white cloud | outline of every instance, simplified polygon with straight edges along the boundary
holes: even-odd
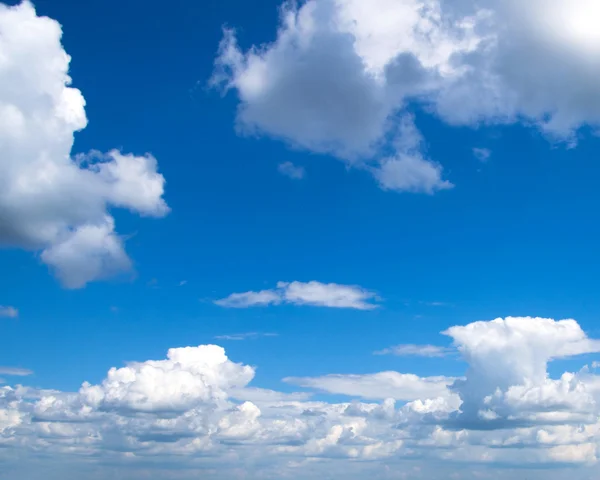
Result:
[[[399,154],[394,157],[383,160],[378,168],[374,170],[374,175],[384,190],[390,190],[432,194],[439,190],[451,189],[453,186],[450,182],[441,179],[441,166],[425,160],[420,155],[412,156]]]
[[[226,298],[215,301],[215,304],[223,307],[232,308],[247,308],[249,307],[275,305],[280,304],[282,300],[279,292],[272,290],[264,290],[259,292],[255,292],[233,293]]]
[[[471,419],[480,418],[483,412],[491,411],[493,420],[508,416],[490,409],[495,397],[509,397],[514,400],[516,396],[527,394],[530,399],[534,398],[540,408],[543,404],[545,396],[554,394],[559,385],[548,379],[547,364],[553,359],[600,352],[600,341],[589,339],[574,319],[557,321],[552,319],[521,317],[508,317],[487,322],[478,322],[463,326],[452,327],[444,333],[452,338],[457,348],[469,366],[465,380],[458,380],[454,388],[461,397],[463,403],[461,407],[462,413]],[[578,385],[571,385],[579,380],[575,377],[562,385],[572,391],[571,395],[577,395]],[[585,395],[585,391],[580,390],[581,395]],[[509,415],[515,417],[514,412]]]
[[[234,364],[228,360],[223,349],[216,345],[170,349],[166,360],[141,363],[132,363],[123,368],[110,370],[107,377],[101,385],[93,386],[85,383],[79,393],[86,403],[97,408],[122,410],[136,412],[167,412],[185,411],[206,403],[216,403],[227,398],[226,389],[245,386],[253,379],[254,371],[251,367]]]
[[[479,48],[472,54],[455,59],[464,67],[463,74],[454,78],[443,86],[436,101],[438,110],[443,118],[453,123],[516,122],[523,118],[538,125],[545,132],[568,139],[578,127],[586,124],[597,125],[600,121],[600,89],[593,79],[599,71],[598,47],[584,19],[598,19],[598,11],[595,3],[588,0],[556,0],[549,6],[545,0],[534,0],[530,2],[486,0],[480,3],[466,2],[466,9],[472,13],[481,7],[486,9],[485,15],[481,13],[477,28],[482,41]]]
[[[276,289],[254,292],[234,293],[223,299],[215,301],[217,305],[230,308],[245,308],[259,306],[278,305],[283,303],[334,308],[346,308],[362,310],[374,309],[378,306],[370,302],[377,298],[374,293],[357,286],[340,285],[333,283],[326,284],[314,281],[304,283],[296,281],[291,283],[285,282],[278,282]]]
[[[338,394],[370,399],[377,399],[384,400],[390,398],[401,401],[411,401],[423,398],[437,398],[451,395],[447,388],[456,379],[444,377],[436,377],[424,378],[411,374],[404,374],[391,371],[373,374],[357,375],[329,375],[321,377],[312,377],[298,378],[290,377],[283,380],[289,383],[303,387],[316,389],[334,394]]]
[[[100,223],[96,225],[83,225],[73,232],[61,242],[48,247],[42,253],[41,257],[44,262],[56,271],[56,274],[66,288],[78,288],[82,287],[91,280],[99,280],[119,273],[123,271],[128,271],[131,267],[131,261],[125,252],[121,239],[115,234],[113,217],[106,216],[105,223]]]
[[[450,189],[454,186],[448,181],[442,179],[442,169],[441,165],[426,159],[424,155],[423,139],[416,127],[412,116],[406,115],[398,121],[394,148],[395,154],[391,157],[383,158],[376,167],[371,167],[372,173],[379,183],[381,188],[385,190],[393,190],[401,192],[407,192],[433,194],[437,191]]]
[[[11,306],[1,306],[0,304],[0,317],[13,318],[17,318],[19,314],[18,310],[15,308]]]
[[[241,469],[245,478],[314,478],[332,473],[341,478],[386,478],[386,471],[415,471],[415,478],[448,479],[448,471],[468,473],[475,471],[501,479],[523,476],[517,467],[527,467],[531,478],[560,480],[562,476],[548,477],[549,468],[536,475],[535,466],[596,465],[600,437],[600,379],[586,369],[551,379],[546,364],[555,358],[597,351],[597,342],[587,337],[575,321],[512,317],[449,328],[448,332],[468,365],[464,378],[426,377],[391,371],[368,375],[331,375],[286,380],[292,383],[333,394],[381,400],[378,404],[358,400],[338,403],[314,400],[309,393],[281,392],[251,386],[256,368],[230,361],[222,348],[212,345],[170,349],[166,359],[131,363],[122,368],[112,368],[99,384],[84,383],[77,393],[6,386],[0,387],[0,461],[7,466],[7,480],[42,477],[48,471],[48,458],[57,458],[64,467],[63,477],[72,478],[79,464],[103,478],[115,470],[126,469],[128,478],[141,478],[150,471],[152,478],[197,478],[200,470],[206,478],[237,478]],[[570,475],[578,472],[593,479],[594,470],[559,470]],[[22,475],[30,465],[39,465],[37,475]]]
[[[424,302],[422,301],[418,303],[431,307],[450,307],[454,306],[451,303],[438,301],[426,301]]]
[[[33,374],[33,371],[26,369],[22,368],[10,367],[0,366],[0,374],[10,376],[28,376]]]
[[[291,162],[287,161],[278,165],[278,171],[283,175],[295,180],[299,180],[304,178],[306,174],[304,167],[295,165]]]
[[[215,339],[220,340],[239,341],[251,339],[256,339],[262,337],[274,337],[279,335],[275,333],[246,332],[248,333],[244,333],[225,335],[220,335],[215,337]]]
[[[157,171],[157,162],[151,155],[135,156],[114,150],[104,154],[97,152],[71,157],[74,133],[86,127],[85,101],[80,91],[72,87],[68,72],[70,59],[61,45],[61,27],[57,22],[46,17],[38,17],[31,3],[25,1],[14,8],[0,4],[0,48],[2,55],[0,66],[0,207],[0,244],[41,252],[41,259],[52,268],[67,288],[79,288],[89,282],[129,269],[132,265],[124,250],[122,238],[114,231],[114,221],[108,212],[113,207],[125,208],[135,213],[159,217],[169,212],[163,197],[165,179]]]
[[[449,348],[431,345],[425,345],[403,344],[384,349],[380,351],[375,352],[375,354],[380,355],[412,356],[429,357],[444,357],[454,352],[454,350]]]
[[[235,31],[226,30],[217,59],[213,83],[238,94],[237,128],[241,133],[263,133],[312,151],[332,154],[352,165],[372,172],[383,189],[430,193],[452,186],[442,177],[442,166],[427,159],[420,144],[411,155],[396,145],[409,135],[405,129],[408,106],[416,103],[451,125],[477,125],[519,123],[538,126],[547,135],[574,143],[576,130],[583,125],[600,126],[600,87],[596,79],[600,71],[600,49],[595,25],[600,14],[594,0],[554,0],[549,7],[547,0],[494,0],[450,2],[446,0],[374,0],[368,4],[360,0],[311,0],[301,3],[285,2],[281,10],[279,27],[273,42],[243,51],[237,43]],[[481,159],[490,157],[487,149],[474,149],[474,154]]]
[[[278,288],[283,289],[285,301],[291,303],[298,305],[307,305],[338,308],[349,308],[361,310],[368,310],[376,308],[376,305],[368,302],[376,298],[375,294],[360,287],[356,286],[341,285],[333,283],[325,284],[319,282],[313,281],[305,283],[295,281],[290,283],[278,282]]]
[[[389,119],[399,110],[410,95],[423,94],[439,70],[450,69],[449,60],[451,52],[468,47],[461,40],[431,33],[439,15],[434,9],[423,10],[426,18],[420,19],[417,13],[420,2],[415,0],[392,3],[387,0],[380,0],[366,11],[359,1],[312,0],[297,8],[291,3],[286,3],[281,10],[281,25],[275,42],[263,48],[253,48],[244,54],[238,47],[234,31],[226,30],[220,49],[212,84],[221,85],[225,90],[236,89],[240,100],[237,118],[238,130],[243,133],[264,133],[316,152],[331,153],[357,167],[367,167],[375,173],[379,173],[378,160],[373,158],[386,135],[403,136]],[[407,191],[432,191],[436,184],[450,186],[441,179],[441,167],[417,156],[419,162],[394,168],[390,163],[378,179],[385,188]],[[394,31],[398,28],[406,28],[407,38],[398,38]],[[386,38],[383,46],[372,41],[378,34]]]

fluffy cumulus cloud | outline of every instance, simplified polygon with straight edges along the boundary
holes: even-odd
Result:
[[[559,379],[548,378],[547,365],[553,359],[600,352],[600,342],[588,338],[575,320],[556,321],[542,318],[508,318],[487,322],[478,322],[462,327],[453,327],[444,333],[451,337],[463,357],[470,365],[465,379],[457,381],[453,387],[462,400],[460,421],[480,423],[488,427],[495,424],[528,423],[543,422],[554,416],[563,421],[571,417],[577,420],[595,410],[595,399],[582,380],[582,374],[565,374]]]
[[[0,457],[8,480],[20,478],[52,478],[54,461],[61,463],[63,478],[72,478],[81,468],[94,478],[105,478],[113,468],[127,468],[127,478],[178,478],[311,478],[330,475],[334,478],[450,478],[521,478],[525,475],[514,468],[527,466],[527,479],[595,478],[600,432],[600,379],[588,367],[550,377],[547,365],[554,360],[600,352],[598,342],[587,337],[575,321],[534,318],[505,318],[450,328],[444,334],[450,336],[467,367],[462,377],[421,377],[408,373],[390,372],[286,379],[291,384],[336,395],[335,401],[305,393],[284,393],[252,386],[256,368],[229,360],[222,348],[214,345],[170,349],[165,359],[130,363],[121,368],[112,368],[99,384],[84,383],[76,393],[9,385],[0,388]],[[577,464],[581,469],[563,469]]]
[[[166,360],[141,363],[133,363],[123,368],[110,370],[104,382],[100,385],[95,386],[84,384],[80,393],[86,404],[105,410],[120,410],[128,412],[184,412],[204,403],[217,404],[227,396],[224,390],[238,386],[245,386],[254,377],[254,371],[251,367],[238,365],[228,361],[223,348],[209,345],[205,346],[173,349],[169,350]]]
[[[234,293],[225,298],[214,301],[217,305],[229,308],[242,308],[284,304],[302,305],[335,308],[345,308],[361,310],[371,310],[378,306],[372,302],[377,299],[376,294],[358,286],[342,285],[333,283],[325,284],[317,281],[303,282],[294,281],[290,283],[286,282],[278,282],[276,289],[265,290],[257,292],[252,291],[240,293]]]
[[[573,142],[581,125],[600,126],[600,87],[596,79],[600,71],[600,37],[596,26],[600,18],[600,9],[594,0],[531,0],[459,0],[310,0],[303,2],[285,2],[281,8],[279,27],[273,42],[245,50],[239,46],[235,30],[226,30],[217,56],[213,84],[238,93],[237,129],[242,133],[262,133],[312,151],[332,154],[354,166],[370,170],[383,189],[430,193],[452,187],[439,164],[427,158],[408,107],[418,105],[451,125],[505,124],[519,122],[536,126],[554,139]],[[477,155],[489,157],[482,149]]]
[[[437,92],[436,106],[441,116],[452,123],[472,123],[481,121],[502,122],[513,122],[521,118],[537,125],[545,132],[561,139],[569,139],[581,125],[597,126],[600,122],[600,89],[594,79],[600,70],[600,46],[597,28],[593,27],[600,17],[600,11],[596,2],[588,0],[556,0],[550,3],[542,0],[534,0],[530,2],[485,0],[474,5],[464,1],[461,9],[451,11],[451,2],[447,2],[448,12],[455,17],[466,12],[478,15],[477,30],[480,41],[479,48],[470,55],[461,55],[457,60],[465,70],[446,84]]]
[[[13,8],[0,3],[0,245],[41,252],[40,258],[55,272],[64,285],[70,288],[82,287],[88,282],[106,277],[130,269],[131,262],[124,250],[123,239],[116,233],[114,220],[108,211],[113,208],[123,208],[142,215],[160,217],[169,211],[163,198],[165,179],[157,170],[157,160],[149,154],[138,156],[113,150],[105,154],[97,152],[72,156],[74,134],[86,127],[85,101],[81,92],[72,86],[68,73],[70,58],[61,45],[61,27],[55,20],[38,16],[31,2],[25,1]]]

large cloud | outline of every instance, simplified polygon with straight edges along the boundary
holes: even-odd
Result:
[[[469,48],[468,43],[444,34],[431,34],[439,14],[435,9],[429,9],[422,18],[418,12],[419,2],[411,0],[394,4],[388,0],[379,0],[367,9],[358,1],[312,0],[297,8],[292,2],[284,4],[281,14],[281,25],[275,42],[263,48],[254,48],[245,53],[239,49],[234,32],[228,29],[221,45],[213,83],[237,90],[240,100],[237,122],[240,131],[266,133],[313,151],[333,154],[356,165],[369,168],[385,189],[431,192],[451,186],[441,176],[441,168],[423,157],[411,116],[404,115],[402,121],[395,125],[389,119],[403,107],[406,97],[425,93],[440,70],[452,69],[448,62],[452,51]],[[379,162],[367,162],[378,150],[387,135],[395,138],[393,156]],[[395,24],[404,29],[405,38],[394,38]],[[378,35],[384,38],[384,49],[377,42]]]
[[[163,197],[165,179],[157,171],[157,162],[151,155],[137,156],[113,150],[105,154],[93,152],[88,155],[71,157],[74,133],[86,127],[85,101],[80,91],[72,87],[68,72],[70,59],[61,45],[61,26],[52,19],[37,16],[32,4],[26,1],[15,7],[0,6],[0,244],[43,252],[40,258],[55,271],[66,287],[78,288],[89,282],[129,269],[131,265],[108,209],[115,207],[124,208],[143,215],[161,217],[169,211]]]
[[[309,0],[301,3],[287,2],[282,6],[280,24],[274,42],[243,51],[238,45],[235,32],[227,29],[218,55],[213,83],[237,92],[240,101],[236,125],[241,132],[264,133],[313,151],[332,154],[356,166],[369,169],[384,189],[430,193],[452,186],[443,179],[441,166],[427,159],[407,107],[416,102],[452,125],[470,125],[522,122],[537,125],[546,133],[572,143],[578,127],[600,125],[600,87],[596,79],[600,71],[600,42],[596,27],[600,12],[594,0],[531,0],[480,0],[371,0]]]
[[[133,363],[123,368],[110,370],[106,379],[100,386],[84,385],[80,392],[86,403],[102,409],[121,409],[134,412],[155,412],[186,411],[204,403],[215,403],[228,397],[224,390],[247,385],[254,376],[254,371],[251,367],[238,365],[229,361],[221,347],[208,345],[195,348],[181,348],[168,350],[167,360],[141,363]]]
[[[551,319],[509,317],[488,322],[478,322],[465,326],[452,327],[445,333],[451,337],[469,366],[465,379],[456,381],[455,388],[463,402],[461,408],[462,414],[473,420],[478,419],[484,421],[520,420],[519,412],[527,412],[528,416],[550,411],[575,411],[575,405],[586,405],[589,412],[594,402],[580,379],[572,375],[563,376],[560,380],[548,379],[547,366],[549,361],[558,358],[600,352],[600,341],[589,339],[575,320],[555,321]]]
[[[9,466],[7,480],[21,478],[28,467],[57,457],[71,477],[79,463],[98,470],[98,478],[106,478],[108,465],[126,468],[130,478],[142,478],[150,470],[154,478],[197,478],[200,470],[206,478],[237,478],[243,468],[245,478],[308,478],[334,471],[343,478],[387,478],[385,472],[417,466],[424,478],[448,478],[448,469],[458,472],[496,465],[493,478],[508,478],[512,473],[500,466],[523,467],[596,463],[600,429],[598,401],[600,379],[586,368],[552,379],[545,368],[552,359],[599,351],[597,342],[588,338],[575,321],[532,318],[508,318],[454,327],[447,331],[468,365],[465,377],[457,380],[441,377],[426,378],[395,372],[366,375],[338,375],[290,380],[304,386],[351,397],[386,399],[377,404],[359,400],[331,402],[312,400],[308,394],[278,392],[250,386],[256,369],[230,361],[222,348],[213,345],[170,349],[166,359],[131,363],[122,368],[113,368],[99,385],[84,383],[77,393],[14,387],[0,387],[0,461]],[[563,478],[559,474],[548,477],[549,470],[527,471],[531,478]],[[582,478],[594,474],[582,468]],[[446,388],[453,383],[458,396]]]
[[[559,138],[569,139],[579,127],[587,124],[596,127],[600,124],[600,87],[595,79],[600,71],[600,42],[596,26],[600,18],[600,11],[596,2],[591,0],[517,1],[486,0],[476,3],[462,2],[465,9],[471,14],[478,14],[477,33],[482,42],[477,50],[467,55],[460,55],[454,60],[464,69],[462,74],[441,85],[436,103],[438,111],[443,118],[453,123],[514,122],[521,119],[539,125],[542,130]],[[452,13],[452,2],[445,2],[445,7]]]

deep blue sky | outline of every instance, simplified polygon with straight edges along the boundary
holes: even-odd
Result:
[[[0,250],[0,304],[18,305],[21,318],[4,322],[0,341],[1,363],[32,369],[36,375],[22,379],[25,384],[74,391],[82,381],[100,382],[108,368],[130,360],[161,359],[168,348],[214,342],[215,335],[249,332],[277,332],[280,337],[225,343],[230,358],[258,366],[257,386],[285,389],[279,382],[283,376],[374,372],[390,369],[421,374],[460,374],[465,367],[449,362],[432,370],[430,361],[376,356],[371,352],[397,343],[448,343],[437,333],[452,325],[510,315],[531,315],[577,319],[586,331],[596,332],[600,313],[598,232],[598,138],[586,134],[576,149],[554,146],[533,129],[522,127],[451,128],[413,106],[431,158],[440,160],[455,188],[432,196],[382,192],[368,175],[321,156],[290,148],[278,140],[237,136],[234,127],[236,98],[206,88],[224,24],[240,26],[240,40],[245,47],[273,39],[278,2],[203,1],[174,0],[166,7],[162,1],[59,1],[37,0],[37,12],[55,18],[63,25],[65,50],[72,56],[71,77],[86,98],[89,127],[76,135],[75,152],[116,147],[137,153],[152,152],[167,180],[166,199],[173,212],[158,222],[115,211],[120,233],[133,235],[126,246],[136,265],[136,279],[91,284],[82,290],[64,290],[30,252]],[[270,288],[279,280],[319,281],[361,285],[381,295],[383,307],[369,312],[309,308],[227,310],[212,304],[212,300],[237,292]],[[282,160],[306,167],[307,179],[295,182],[276,172]],[[472,156],[472,147],[490,148],[493,156],[484,165]]]

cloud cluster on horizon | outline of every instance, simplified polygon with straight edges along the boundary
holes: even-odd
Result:
[[[575,320],[511,317],[449,328],[446,332],[468,367],[463,377],[420,377],[411,373],[388,372],[366,375],[327,375],[322,377],[285,379],[289,383],[355,399],[339,403],[310,399],[310,393],[283,393],[250,386],[256,368],[231,361],[220,346],[211,345],[170,349],[166,359],[130,363],[121,368],[112,368],[100,384],[84,383],[76,393],[7,386],[0,388],[0,447],[0,458],[7,462],[16,450],[20,459],[42,453],[56,456],[64,462],[93,462],[99,458],[110,464],[145,469],[176,458],[180,467],[205,470],[208,478],[232,475],[241,467],[253,478],[280,477],[327,468],[336,468],[350,478],[361,478],[365,469],[373,474],[384,472],[386,465],[414,459],[471,466],[509,464],[514,466],[593,465],[598,461],[600,378],[586,368],[552,378],[548,373],[548,363],[555,359],[600,352],[600,341],[588,338]],[[378,400],[382,403],[368,403],[364,400]]]

